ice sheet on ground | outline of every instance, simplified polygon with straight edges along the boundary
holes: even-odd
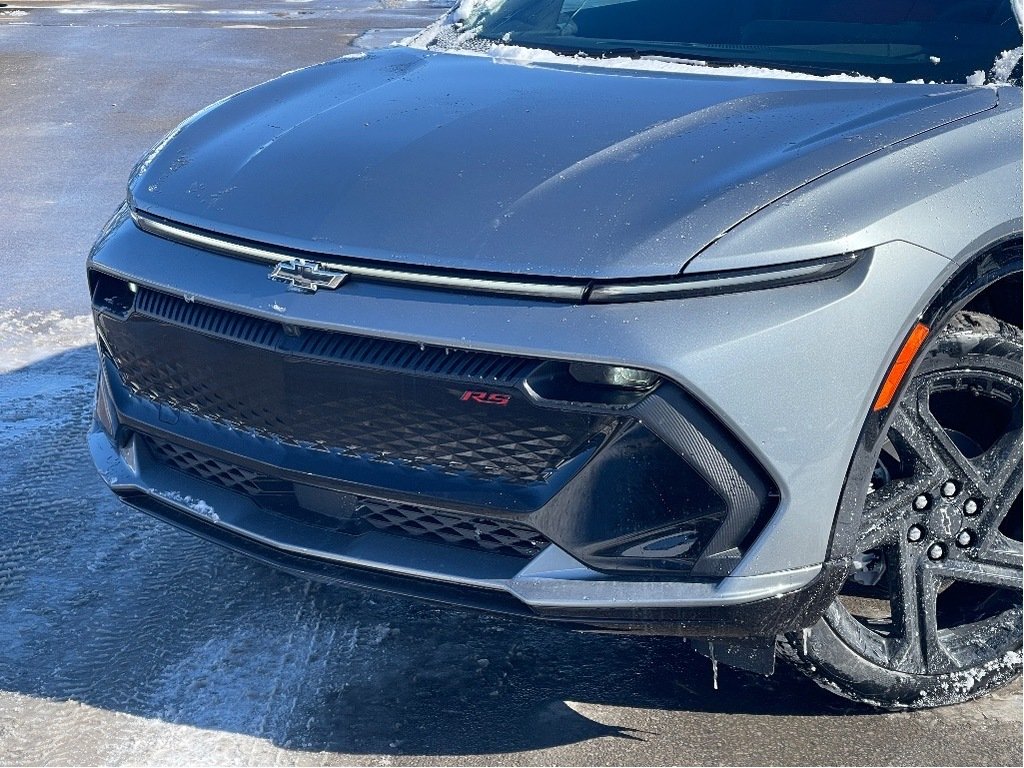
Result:
[[[70,316],[59,310],[43,311],[24,311],[14,309],[0,309],[0,373],[5,373],[66,350],[94,344],[95,336],[90,315]]]

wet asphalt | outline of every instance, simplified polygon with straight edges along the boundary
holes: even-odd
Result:
[[[985,701],[910,714],[880,714],[838,699],[784,668],[768,679],[722,668],[714,691],[710,663],[676,640],[586,635],[310,583],[274,572],[161,525],[115,502],[95,475],[85,447],[96,361],[89,342],[83,260],[92,238],[123,196],[126,175],[139,156],[180,120],[209,102],[288,70],[396,39],[429,21],[442,3],[390,0],[150,3],[20,1],[0,6],[0,452],[0,764],[532,765],[536,764],[723,765],[1021,765],[1021,683]]]

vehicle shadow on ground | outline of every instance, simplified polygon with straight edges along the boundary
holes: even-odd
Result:
[[[263,738],[283,747],[355,754],[463,755],[521,751],[570,744],[605,736],[627,739],[681,738],[615,726],[616,711],[593,706],[760,715],[839,715],[868,712],[834,697],[784,668],[770,679],[720,667],[717,691],[713,689],[711,663],[675,639],[580,634],[551,626],[440,608],[401,599],[314,584],[275,572],[154,521],[114,500],[96,475],[86,450],[96,355],[90,347],[61,354],[0,377],[0,447],[7,458],[0,467],[0,677],[1,689],[34,697],[75,701],[152,720]]]

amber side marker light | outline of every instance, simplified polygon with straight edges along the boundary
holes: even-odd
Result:
[[[873,411],[880,411],[889,407],[906,373],[929,333],[929,328],[921,323],[917,323],[908,336],[890,369],[886,377],[873,407]]]

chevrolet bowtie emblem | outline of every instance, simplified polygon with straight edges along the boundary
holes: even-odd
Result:
[[[314,293],[319,289],[333,290],[340,286],[348,277],[347,273],[332,269],[319,262],[297,258],[278,263],[269,275],[269,279],[287,284],[291,290],[307,293]]]

